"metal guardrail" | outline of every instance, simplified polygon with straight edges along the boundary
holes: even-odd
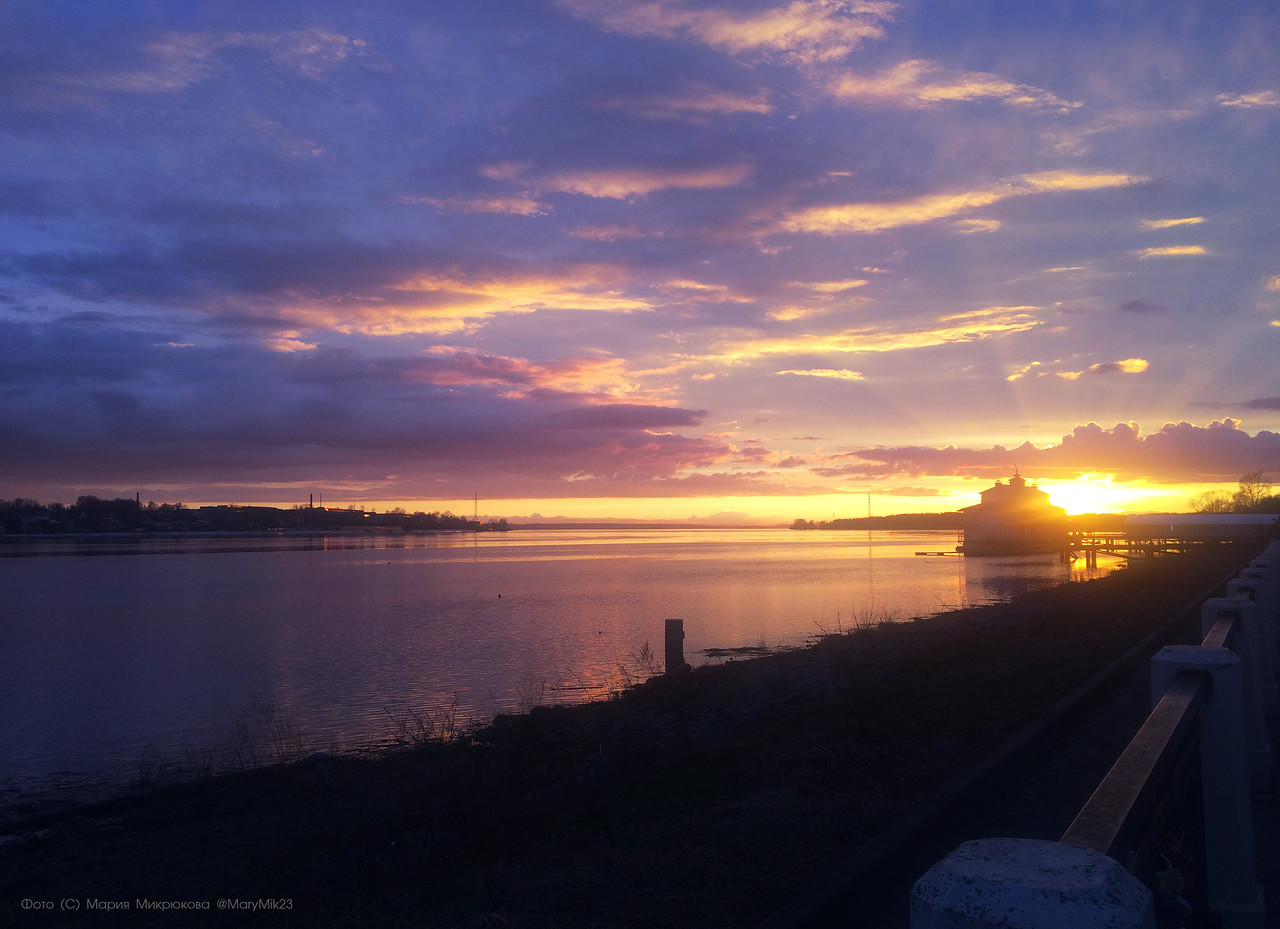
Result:
[[[1274,771],[1264,716],[1277,712],[1277,627],[1280,623],[1280,542],[1275,542],[1227,585],[1228,597],[1211,599],[1202,604],[1202,645],[1166,647],[1152,659],[1153,711],[1058,842],[1018,839],[987,839],[963,844],[919,879],[912,891],[912,929],[985,929],[992,926],[1101,925],[1147,929],[1156,925],[1155,862],[1171,829],[1170,819],[1194,805],[1203,833],[1204,902],[1225,929],[1260,929],[1264,924],[1264,900],[1257,879],[1250,789],[1270,789]]]
[[[1062,843],[1096,851],[1123,864],[1131,873],[1147,872],[1167,823],[1158,812],[1168,807],[1158,801],[1167,794],[1178,792],[1185,784],[1191,760],[1197,756],[1200,724],[1198,716],[1212,682],[1207,672],[1182,671],[1062,837]]]
[[[1150,715],[1059,841],[1099,852],[1123,864],[1132,874],[1148,874],[1166,825],[1168,805],[1160,802],[1165,795],[1185,791],[1190,765],[1198,750],[1201,708],[1212,692],[1212,678],[1206,671],[1181,670]],[[1205,647],[1232,648],[1240,619],[1238,612],[1221,611],[1201,644]]]

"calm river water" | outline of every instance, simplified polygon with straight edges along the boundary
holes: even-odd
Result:
[[[998,599],[1040,585],[1104,574],[1116,566],[1106,562],[1088,574],[1048,556],[973,558],[916,555],[954,549],[954,533],[801,531],[781,530],[521,530],[477,535],[56,540],[25,540],[0,546],[0,740],[0,801],[15,799],[55,780],[66,790],[135,777],[150,764],[223,763],[253,730],[282,723],[311,750],[348,750],[395,734],[399,721],[425,716],[477,719],[545,703],[578,701],[601,695],[643,670],[647,642],[661,670],[665,618],[685,620],[685,659],[694,664],[723,659],[722,650],[803,645],[817,634],[848,629],[867,619],[904,619]]]

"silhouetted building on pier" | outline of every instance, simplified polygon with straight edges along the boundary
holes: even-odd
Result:
[[[1047,493],[1028,483],[1016,471],[1007,484],[1000,481],[980,494],[981,503],[959,510],[962,516],[963,540],[958,550],[967,555],[990,555],[1064,552],[1068,541],[1068,522],[1065,509],[1052,504]]]

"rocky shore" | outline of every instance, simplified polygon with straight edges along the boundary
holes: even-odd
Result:
[[[1145,638],[1169,627],[1185,606],[1230,576],[1252,552],[1219,548],[1141,562],[1110,576],[918,621],[878,625],[824,637],[808,649],[699,668],[653,680],[607,701],[498,718],[484,728],[373,758],[314,756],[301,762],[153,790],[104,803],[0,824],[0,926],[110,926],[267,925],[427,927],[740,927],[767,924],[828,882],[831,871],[898,821],[938,800],[945,787]],[[1076,798],[1045,796],[1039,805],[1069,807]],[[1101,739],[1094,754],[1112,751]]]

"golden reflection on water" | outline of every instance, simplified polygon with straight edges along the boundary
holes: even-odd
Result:
[[[620,667],[639,674],[636,656],[662,647],[665,619],[685,620],[685,659],[696,665],[752,649],[802,646],[821,633],[849,630],[864,621],[905,620],[1110,570],[1104,558],[1092,572],[1047,557],[991,558],[915,554],[954,550],[955,534],[774,530],[535,530],[463,535],[122,539],[78,543],[46,539],[22,551],[32,557],[0,557],[0,590],[6,591],[8,672],[0,684],[0,758],[6,771],[79,770],[108,763],[135,764],[142,746],[179,749],[184,740],[216,740],[261,698],[286,711],[310,739],[347,747],[384,733],[388,713],[452,711],[463,721],[527,708],[531,701],[575,702],[600,696],[623,683]]]

